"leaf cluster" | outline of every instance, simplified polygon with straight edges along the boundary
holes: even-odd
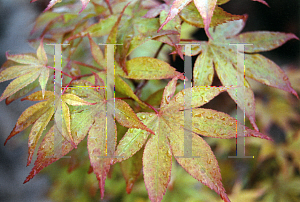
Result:
[[[27,182],[43,169],[69,153],[80,149],[87,135],[87,149],[90,165],[90,172],[94,172],[98,181],[101,198],[104,198],[106,179],[110,172],[112,166],[119,162],[122,174],[126,182],[126,190],[129,194],[142,171],[148,196],[151,201],[162,201],[168,187],[172,186],[171,167],[176,170],[179,165],[194,178],[214,191],[226,202],[230,201],[224,187],[218,162],[205,137],[229,139],[244,136],[272,140],[269,136],[259,132],[255,118],[255,104],[254,93],[247,79],[253,79],[263,84],[280,89],[298,96],[284,71],[272,61],[259,54],[259,52],[272,50],[282,45],[289,40],[298,38],[292,34],[264,31],[240,33],[246,23],[247,15],[234,15],[226,12],[220,6],[230,0],[194,0],[137,1],[81,0],[81,4],[68,1],[51,0],[45,11],[37,18],[31,34],[34,38],[29,41],[37,50],[36,54],[6,55],[7,59],[0,70],[0,82],[14,79],[7,87],[0,97],[0,101],[6,99],[7,104],[26,95],[22,100],[39,101],[24,111],[6,141],[32,125],[28,142],[28,166],[31,162],[38,142],[42,139],[37,151],[37,158],[31,172],[23,183]],[[254,129],[245,126],[230,115],[210,109],[199,108],[221,93],[226,91],[236,104],[244,110]],[[166,61],[157,57],[163,48],[174,54],[178,54],[181,58],[198,55],[193,68],[193,87],[182,89],[183,84],[191,81]],[[182,39],[183,23],[204,29],[210,40],[202,41]],[[49,60],[52,50],[45,43],[69,44],[62,47],[62,70],[58,70]],[[61,95],[53,92],[53,85],[57,86],[51,79],[52,75],[56,75],[57,71],[62,75]],[[145,47],[152,49],[158,42],[157,53],[152,57],[133,54]],[[114,60],[114,88],[109,88],[110,81],[106,78]],[[189,52],[178,43],[187,41],[196,43]],[[240,95],[236,94],[238,80],[244,81],[244,92]],[[223,86],[218,87],[212,86],[214,74],[218,76]],[[244,70],[238,63],[238,54],[244,54]],[[253,44],[241,49],[231,44]],[[234,191],[241,192],[241,185],[237,182]],[[237,128],[243,128],[245,134],[236,134]],[[186,148],[187,136],[190,141],[190,148]],[[115,109],[113,114],[106,113],[111,109]],[[264,0],[255,0],[267,5]],[[115,57],[109,57],[112,50]],[[116,44],[113,49],[108,44]],[[35,92],[36,87],[41,90]],[[190,117],[190,122],[185,121]]]

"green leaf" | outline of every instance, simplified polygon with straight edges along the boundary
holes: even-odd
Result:
[[[93,40],[89,34],[88,36],[89,40],[91,49],[91,52],[93,57],[97,63],[98,64],[105,69],[106,69],[106,62],[105,62],[103,54],[100,48]]]
[[[121,125],[126,127],[129,128],[137,128],[145,130],[153,134],[154,134],[154,132],[146,127],[138,118],[134,112],[127,103],[121,100],[117,99],[116,99],[114,103],[115,105],[115,115],[117,120]],[[110,102],[107,103],[110,104]]]
[[[6,140],[4,144],[5,145],[10,138],[22,131],[32,124],[40,117],[50,108],[53,103],[49,102],[51,101],[45,101],[47,102],[42,102],[35,104],[32,106],[31,106],[24,111],[18,119],[16,124],[14,128]]]
[[[193,109],[192,114],[193,112],[193,117],[192,121],[193,125],[193,131],[198,134],[202,136],[204,136],[225,139],[234,138],[238,135],[239,136],[243,135],[245,137],[258,137],[262,139],[273,140],[267,136],[260,133],[252,130],[247,127],[245,127],[245,133],[243,134],[237,134],[236,132],[236,128],[238,128],[242,126],[242,124],[235,119],[224,113],[209,109],[205,109],[199,108],[197,109]]]
[[[19,90],[23,88],[31,83],[36,79],[37,79],[40,73],[38,72],[33,71],[33,72],[28,73],[24,75],[20,76],[16,79],[11,82],[6,88],[2,95],[1,94],[0,101],[1,101],[12,95],[18,91]]]
[[[189,174],[202,183],[212,189],[218,194],[220,195],[222,199],[226,202],[230,202],[221,181],[222,180],[218,163],[214,155],[209,146],[201,137],[196,135],[193,132],[192,141],[192,156],[195,158],[179,158],[184,155],[184,143],[183,145],[184,139],[183,129],[179,132],[173,132],[168,136],[170,141],[171,150],[177,161]]]
[[[213,59],[212,54],[209,47],[208,48],[207,44],[202,44],[201,46],[203,51],[201,53],[197,58],[194,65],[194,86],[209,86],[212,84],[214,75],[213,62],[212,57]]]
[[[138,102],[141,107],[145,108],[148,106],[140,100],[134,93],[132,89],[130,87],[120,76],[116,75],[115,78],[115,87],[116,91],[117,91],[132,98],[137,102]]]
[[[28,146],[28,153],[29,155],[27,161],[27,166],[29,166],[31,162],[34,152],[36,146],[43,132],[48,124],[54,113],[54,108],[49,108],[43,115],[39,117],[33,125],[31,131],[29,135]]]
[[[43,42],[43,38],[40,42],[40,45],[37,50],[37,56],[38,60],[42,63],[40,64],[46,65],[48,61],[46,53],[44,49]]]
[[[15,100],[21,97],[34,90],[39,84],[38,80],[37,80],[32,83],[28,85],[14,94],[8,97],[5,102],[7,105],[14,101]]]
[[[66,155],[68,153],[74,148],[71,143],[63,138],[60,140],[55,140],[54,135],[54,125],[46,134],[44,138],[39,147],[37,155],[38,156],[30,173],[26,178],[24,182],[24,184],[26,183],[42,170],[44,168],[56,161],[60,159],[61,157]],[[53,150],[55,146],[58,149],[57,146],[62,146],[61,150],[60,152],[61,156],[57,156],[55,152],[58,152]],[[82,138],[80,142],[84,137],[79,137]]]
[[[204,86],[212,84],[213,70],[214,66],[221,83],[225,86],[230,86],[237,85],[237,77],[239,77],[241,81],[244,81],[244,85],[245,90],[242,96],[237,97],[237,93],[235,88],[231,88],[227,91],[231,97],[242,110],[245,106],[245,112],[251,123],[256,130],[258,129],[255,123],[255,106],[254,95],[246,79],[244,80],[244,71],[246,77],[274,87],[279,88],[292,93],[297,96],[296,92],[292,87],[285,73],[272,61],[258,54],[248,54],[245,50],[245,71],[239,67],[237,67],[237,52],[234,51],[235,47],[230,45],[230,43],[236,44],[245,43],[253,43],[254,45],[245,46],[245,49],[249,52],[254,52],[264,50],[269,50],[277,47],[288,40],[296,37],[292,34],[268,32],[255,32],[240,34],[238,35],[245,25],[246,19],[241,19],[222,24],[210,29],[213,40],[209,38],[209,42],[200,42],[200,45],[194,46],[194,53],[199,52],[200,54],[195,62],[193,76],[194,85]],[[272,42],[269,38],[272,38]]]
[[[164,126],[159,124],[155,136],[151,136],[146,145],[143,157],[143,169],[145,185],[148,192],[149,198],[152,201],[161,201],[165,193],[170,180],[171,175],[172,161],[172,156],[168,140],[162,129]]]
[[[40,62],[42,61],[40,61],[35,57],[34,57],[32,53],[30,54],[23,54],[13,55],[9,55],[7,52],[6,54],[7,60],[9,60],[19,63],[23,64],[36,65],[42,65],[44,64]]]
[[[193,3],[191,3],[183,9],[181,13],[179,14],[182,19],[189,24],[200,28],[204,28],[205,27],[204,22],[202,18],[197,9]],[[247,16],[245,15],[235,15],[228,13],[221,8],[217,6],[216,6],[212,17],[211,20],[210,26],[213,27],[226,22],[231,21],[242,19],[243,19]]]
[[[264,51],[269,51],[281,46],[288,41],[292,39],[296,39],[299,40],[298,37],[291,33],[272,32],[264,31],[257,31],[255,32],[248,32],[242,33],[236,36],[231,37],[227,42],[232,43],[253,44],[251,45],[246,45],[245,48],[245,52],[248,53],[252,53]]]
[[[91,128],[89,132],[88,139],[88,149],[90,161],[93,168],[93,170],[99,182],[101,196],[102,200],[104,196],[104,189],[106,177],[108,172],[110,168],[110,158],[104,158],[109,155],[107,152],[107,137],[105,127],[106,129],[106,119],[102,118],[106,116],[105,108],[102,108],[102,110],[98,112],[98,113],[95,118],[95,122]],[[117,135],[116,127],[114,124],[115,132],[115,140]]]
[[[49,74],[49,70],[47,66],[47,58],[46,53],[43,46],[43,40],[41,40],[40,44],[37,50],[37,58],[31,53],[28,54],[10,55],[6,52],[6,56],[8,60],[18,63],[24,64],[26,65],[14,65],[10,67],[6,67],[3,71],[0,72],[0,82],[16,78],[15,80],[11,82],[0,97],[0,101],[7,98],[11,96],[18,91],[35,81],[39,76],[39,82],[44,96],[46,85],[48,80]]]
[[[138,178],[140,176],[143,165],[142,160],[144,149],[140,149],[137,153],[130,158],[124,161],[120,162],[120,166],[124,177],[126,181],[126,190],[128,194],[130,194],[132,190],[133,186],[135,182]]]
[[[148,80],[155,79],[162,79],[171,78],[179,74],[176,70],[167,63],[161,60],[155,58],[147,57],[138,57],[130,60],[126,62],[127,72],[128,70],[128,75],[123,74],[119,76],[121,76],[126,78],[135,79],[144,79]]]
[[[136,152],[140,150],[146,141],[150,133],[144,130],[138,129],[130,128],[126,133],[122,139],[120,141],[115,152],[115,156],[123,156],[123,158],[120,158],[114,159],[113,163],[120,162],[129,158],[135,154]],[[137,115],[146,126],[152,126],[152,125],[155,121],[157,117],[155,115],[154,117],[152,113],[143,112],[139,112],[141,113],[137,113]]]

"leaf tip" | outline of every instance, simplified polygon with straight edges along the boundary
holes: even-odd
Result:
[[[127,194],[130,194],[132,190],[134,183],[135,180],[131,178],[126,182],[126,190]]]
[[[220,195],[224,202],[231,202],[226,193],[224,192],[223,191]]]

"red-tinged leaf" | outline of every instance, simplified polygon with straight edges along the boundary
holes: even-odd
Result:
[[[151,136],[147,143],[145,147],[143,158],[143,170],[145,185],[148,192],[149,198],[152,202],[156,202],[161,201],[165,193],[170,180],[172,164],[172,157],[170,147],[166,135],[161,127],[167,127],[164,125],[158,125],[158,130],[155,136]]]
[[[185,94],[189,91],[191,91],[192,96],[191,97],[191,107],[194,108],[199,107],[205,104],[211,100],[220,93],[224,91],[228,90],[229,87],[209,87],[197,86],[190,88],[184,89],[175,95],[174,97],[165,108],[161,108],[161,111],[170,111],[177,110],[177,111],[186,109],[185,108]]]
[[[6,88],[2,95],[1,94],[0,101],[1,101],[5,99],[18,91],[31,83],[39,76],[40,72],[34,72],[34,71],[27,74],[20,76],[16,79],[11,82]]]
[[[164,4],[160,4],[159,6],[149,9],[147,13],[145,13],[147,14],[142,17],[147,18],[154,18],[160,14],[161,12],[162,11],[167,9],[168,7],[168,5]]]
[[[283,70],[272,61],[259,54],[246,54],[245,57],[245,72],[246,76],[267,85],[278,88],[291,93],[298,97],[297,92],[293,89],[289,80],[287,76]]]
[[[199,109],[193,109],[192,114],[193,112],[193,117],[192,121],[193,125],[193,132],[194,132],[202,136],[225,139],[240,137],[258,137],[262,139],[273,140],[267,136],[256,131],[252,130],[245,126],[245,133],[236,134],[236,128],[239,128],[243,126],[241,123],[227,114],[213,110],[209,109],[197,108]],[[183,123],[183,120],[179,120],[177,121]]]
[[[70,121],[70,112],[68,107],[66,103],[65,102],[61,102],[61,110],[55,112],[60,113],[62,112],[62,119],[63,117],[62,124],[63,124],[62,128],[63,128],[61,133],[65,138],[66,139],[71,142],[71,144],[75,146],[76,149],[76,146],[74,142],[73,138],[71,134]],[[57,124],[57,119],[55,121]],[[67,128],[64,128],[65,127]]]
[[[124,161],[120,162],[120,166],[124,177],[126,181],[126,191],[129,195],[131,193],[133,186],[135,182],[138,178],[140,176],[143,165],[142,160],[144,149],[140,149],[137,153],[130,158]]]
[[[10,138],[27,128],[28,126],[32,124],[44,113],[50,108],[52,103],[48,101],[44,102],[41,102],[33,105],[26,109],[20,116],[14,128],[10,134],[7,138],[4,144],[5,145]],[[49,104],[50,106],[50,107],[48,106]]]
[[[194,86],[209,86],[212,84],[214,75],[213,63],[212,54],[209,47],[205,44],[202,45],[202,52],[197,58],[194,65],[193,75],[194,79]]]
[[[133,35],[132,39],[128,40],[126,40],[126,44],[130,44],[128,50],[126,54],[127,56],[136,48],[146,42],[152,39],[165,43],[169,44],[169,45],[177,47],[179,45],[175,45],[180,42],[179,41],[180,37],[179,38],[180,28],[181,27],[180,22],[176,25],[178,29],[162,30],[161,32],[157,33],[157,27],[159,26],[159,22],[157,18],[151,19],[146,19],[140,18],[140,20],[136,19],[133,21],[138,24],[134,26],[134,29],[136,29],[135,33]],[[181,20],[178,18],[178,20],[177,22]],[[168,37],[168,40],[164,39]]]
[[[35,58],[33,54],[23,54],[13,55],[9,55],[7,51],[6,54],[7,60],[9,60],[19,63],[23,64],[36,65],[43,65],[43,63],[41,63],[36,57]]]
[[[120,141],[115,152],[115,156],[121,156],[124,158],[117,158],[113,160],[113,163],[120,162],[129,158],[142,148],[146,141],[149,135],[149,132],[139,129],[130,128],[123,137]],[[146,126],[152,125],[152,124],[157,118],[156,114],[150,113],[142,112],[137,114],[137,115]]]
[[[15,100],[23,96],[32,91],[37,87],[38,87],[39,83],[37,79],[36,81],[35,81],[27,86],[20,90],[14,94],[8,97],[5,101],[5,102],[7,105],[14,101]]]
[[[39,148],[38,153],[38,157],[34,165],[35,165],[29,175],[24,182],[25,183],[27,182],[43,169],[45,167],[56,161],[60,158],[65,155],[74,148],[70,142],[70,141],[62,138],[61,140],[54,139],[54,127],[52,127],[45,136]],[[72,136],[74,140],[75,145],[78,145],[84,138],[91,126],[94,121],[94,117],[89,110],[84,110],[80,113],[71,113],[72,118],[71,129]],[[54,100],[48,100],[50,101],[38,103],[32,106],[32,108],[25,111],[20,117],[18,121],[19,125],[16,125],[16,130],[24,125],[23,129],[34,122],[35,122],[35,116],[39,116],[36,113],[44,114],[45,111],[39,109],[42,109],[46,108],[43,106],[50,106],[49,108],[53,107],[53,103],[48,103]],[[62,146],[61,150],[53,150],[53,148],[60,149],[58,146]],[[55,156],[58,152],[62,156]],[[45,105],[41,106],[33,108],[33,106],[37,106],[40,105]],[[41,98],[41,91],[39,96],[36,96]],[[27,115],[30,118],[26,119]]]
[[[34,101],[38,101],[45,100],[54,99],[54,93],[51,91],[45,91],[45,93],[43,97],[42,91],[38,91],[36,92],[35,92],[21,99],[23,100],[20,101],[27,100]]]
[[[100,93],[101,97],[105,98],[106,93],[104,87],[105,87],[105,84],[102,78],[100,78],[100,76],[94,72],[92,72],[95,78],[95,86],[100,86],[104,88],[98,88],[97,91]]]
[[[37,50],[37,57],[41,64],[46,65],[48,61],[46,53],[44,49],[43,40],[43,38],[40,42],[40,44]]]
[[[180,57],[184,60],[182,50],[181,52],[182,47],[179,45],[178,45],[180,42],[181,22],[181,20],[179,16],[175,16],[174,19],[163,27],[163,30],[171,30],[176,31],[179,33],[175,35],[168,35],[160,37],[163,38],[167,37],[171,41],[172,45],[175,49]],[[163,10],[160,14],[160,18],[159,19],[161,24],[167,17],[167,12]]]
[[[253,0],[251,1],[256,1],[261,3],[269,7],[268,3],[266,1],[262,0]]]
[[[229,86],[238,84],[237,83],[237,77],[241,77],[239,79],[240,81],[244,81],[244,91],[240,90],[241,96],[237,97],[237,90],[239,90],[240,89],[230,88],[227,91],[231,97],[237,104],[241,109],[245,109],[245,113],[249,119],[254,129],[258,131],[258,128],[255,122],[255,105],[254,94],[250,87],[248,83],[244,78],[243,74],[239,74],[232,64],[226,60],[226,53],[228,52],[224,51],[221,47],[212,47],[211,45],[211,49],[214,56],[214,62],[216,71],[220,80],[224,86]]]
[[[158,32],[171,20],[183,9],[186,5],[192,1],[193,0],[175,0],[173,3],[171,8],[166,19],[165,20],[161,25],[162,26],[158,29],[157,33]]]
[[[115,76],[115,90],[134,99],[142,108],[146,108],[148,106],[140,100],[134,93],[132,89],[130,87],[120,76],[116,75]]]
[[[9,80],[14,79],[22,75],[24,75],[32,72],[36,70],[37,71],[38,71],[38,67],[33,67],[29,65],[17,65],[15,66],[7,67],[7,68],[0,72],[0,82],[3,82]]]
[[[38,156],[30,173],[26,178],[24,182],[25,183],[26,183],[42,170],[44,168],[63,157],[73,149],[73,147],[70,143],[70,142],[65,140],[65,139],[58,140],[54,138],[54,125],[47,133],[39,147],[37,155]],[[59,156],[57,156],[57,153],[62,154]],[[61,145],[61,148],[56,147]]]
[[[45,12],[52,8],[56,3],[61,2],[61,0],[50,0],[50,1],[47,7],[44,11]]]
[[[102,78],[96,73],[92,71],[93,74],[95,78],[95,86],[99,86],[104,87],[105,85],[105,84]]]
[[[186,22],[192,25],[200,28],[204,28],[205,26],[204,22],[199,12],[193,3],[191,3],[183,9],[181,13],[179,14],[182,19]],[[228,13],[225,11],[220,7],[216,6],[212,17],[211,20],[210,27],[214,27],[220,24],[225,23],[229,21],[240,20],[238,19],[243,19],[247,16],[245,15],[235,15]]]
[[[167,84],[167,85],[164,90],[161,102],[161,108],[163,108],[167,105],[168,105],[175,92],[176,88],[176,86],[178,78],[182,76],[184,74],[180,74],[176,76]]]
[[[228,38],[236,35],[241,32],[245,25],[248,17],[249,16],[245,15],[245,18],[237,20],[224,23],[213,28],[210,28],[210,32],[213,38],[212,43],[217,42],[216,44],[221,41],[223,42],[224,40]]]
[[[212,19],[213,14],[217,1],[218,0],[194,0],[195,5],[197,8],[203,19],[204,24],[204,28],[206,33],[208,37],[212,38],[209,32],[209,26],[211,22],[211,17]]]
[[[79,13],[80,13],[85,9],[88,4],[90,0],[81,0],[82,4],[82,8]]]
[[[47,7],[44,11],[45,12],[51,9],[56,3],[60,3],[62,1],[60,0],[50,0],[50,1]],[[81,13],[86,7],[90,0],[81,0],[82,4],[82,8],[79,13]],[[35,1],[30,1],[33,2]]]
[[[42,95],[44,98],[46,85],[47,84],[49,76],[49,69],[47,68],[43,68],[41,71],[39,79],[39,81],[42,91]]]
[[[30,35],[32,35],[36,32],[39,31],[43,31],[49,24],[55,20],[60,16],[61,16],[61,13],[48,12],[44,12],[46,13],[43,13],[36,18],[34,27],[33,28],[30,33]]]
[[[234,43],[253,44],[251,45],[246,45],[245,48],[245,52],[250,53],[265,51],[269,51],[281,46],[282,45],[288,41],[292,39],[296,39],[299,40],[298,37],[293,34],[289,33],[274,32],[262,31],[258,31],[256,32],[248,32],[240,34],[236,36],[230,37],[228,40],[229,43]]]
[[[111,154],[107,154],[108,147],[107,149],[106,125],[106,121],[107,120],[102,117],[106,117],[106,113],[103,108],[98,114],[96,118],[95,117],[95,122],[91,128],[89,132],[88,141],[88,149],[90,161],[93,168],[93,170],[99,182],[99,186],[101,195],[102,200],[104,196],[104,189],[106,177],[110,168],[110,165],[111,159],[106,157]],[[116,126],[114,125],[115,126],[110,126],[115,128],[115,141],[116,139]]]
[[[180,132],[176,131],[172,131],[172,133],[168,135],[170,142],[171,149],[174,156],[177,161],[189,174],[202,183],[207,186],[221,196],[222,199],[226,202],[230,201],[221,182],[222,180],[218,163],[214,155],[209,146],[201,137],[196,135],[193,132],[192,141],[192,154],[193,158],[179,158],[184,155],[184,143],[183,145],[184,139],[183,128]]]
[[[106,70],[106,60],[105,62],[103,54],[100,48],[93,40],[89,34],[88,36],[90,44],[91,50],[92,55],[95,60],[100,66],[105,68]]]
[[[77,38],[85,36],[88,34],[92,37],[99,37],[107,35],[111,32],[112,28],[115,24],[116,23],[118,18],[117,15],[112,15],[108,17],[103,19],[100,19],[98,23],[93,24],[87,28],[83,31],[70,37],[67,39],[68,41],[73,40]]]
[[[125,10],[131,2],[130,2],[126,4],[121,12],[119,17],[118,17],[117,21],[110,32],[106,42],[108,44],[116,44],[117,42],[117,35],[118,29],[120,22]],[[122,55],[117,54],[116,57],[117,62],[118,62],[125,73],[127,74],[127,69],[125,63],[126,58],[126,54]],[[108,47],[106,45],[105,50],[105,57],[107,57],[107,49]],[[127,47],[125,48],[129,48],[129,46],[126,46],[124,42],[123,44]]]
[[[54,108],[51,108],[45,112],[34,124],[29,135],[28,146],[28,153],[27,166],[29,166],[31,162],[34,152],[34,151],[39,140],[45,128],[48,124],[54,113]]]
[[[96,103],[92,103],[88,102],[73,94],[63,94],[62,96],[62,100],[66,103],[70,105],[76,106],[85,105],[92,105]]]
[[[179,73],[172,67],[167,63],[161,60],[155,58],[147,57],[138,57],[130,60],[126,62],[127,72],[128,70],[128,76],[123,73],[122,77],[133,79],[144,79],[148,80],[155,79],[160,79],[173,78],[173,77],[178,75]]]
[[[153,134],[154,134],[154,132],[145,126],[139,119],[134,112],[126,102],[122,100],[116,99],[114,103],[115,105],[115,116],[118,122],[123,126],[129,128],[136,128],[140,129],[145,130]]]
[[[120,22],[123,16],[125,10],[128,6],[130,3],[130,2],[126,4],[120,14],[114,25],[111,30],[107,39],[106,43],[116,44],[117,37],[117,33]],[[105,50],[105,57],[107,54],[107,47]]]

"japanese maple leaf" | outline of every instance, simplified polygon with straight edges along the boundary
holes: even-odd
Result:
[[[230,0],[193,0],[195,5],[203,19],[205,32],[206,32],[207,36],[211,38],[211,36],[209,30],[208,30],[210,25],[212,16],[213,16],[214,10],[217,4],[223,4],[229,1]],[[158,30],[158,33],[161,29],[165,25],[177,15],[185,6],[191,2],[193,1],[191,0],[174,0],[174,1],[170,10],[168,16],[165,21]],[[253,1],[258,1],[265,4],[265,5],[269,5],[263,0],[255,0]]]
[[[13,62],[12,64],[20,63],[23,65],[6,66],[0,73],[0,83],[9,80],[14,79],[6,88],[2,95],[1,94],[0,101],[1,101],[11,96],[20,90],[34,82],[38,78],[39,83],[41,87],[43,95],[44,95],[46,86],[49,76],[49,69],[47,66],[47,62],[48,62],[46,53],[43,46],[43,40],[41,40],[35,58],[34,54],[28,53],[29,54],[10,55],[6,53],[7,60]]]
[[[62,119],[56,120],[56,124],[58,124],[59,131],[62,136],[74,146],[76,147],[73,139],[71,135],[70,120],[70,115],[69,108],[67,104],[72,105],[91,105],[92,103],[87,102],[75,95],[71,94],[63,94],[60,101],[57,96],[54,96],[54,93],[50,91],[46,91],[44,96],[41,91],[38,91],[22,99],[22,100],[26,100],[37,101],[45,100],[47,101],[40,102],[31,106],[24,111],[19,118],[14,128],[11,133],[6,140],[4,144],[5,145],[9,139],[25,129],[33,123],[29,136],[28,147],[28,157],[27,166],[31,163],[32,157],[36,146],[41,136],[43,131],[48,124],[52,117],[54,113],[62,113]],[[61,109],[58,109],[59,103],[61,101]]]
[[[143,157],[143,169],[145,185],[151,201],[161,201],[168,185],[170,179],[172,163],[172,154],[180,165],[193,177],[218,193],[224,201],[229,201],[222,184],[220,172],[217,161],[208,144],[199,135],[203,136],[221,138],[236,138],[236,127],[242,126],[237,120],[224,113],[209,109],[196,108],[208,102],[221,92],[227,89],[224,87],[198,87],[188,88],[181,91],[173,97],[176,87],[176,83],[180,75],[178,75],[171,80],[165,88],[159,112],[155,113],[140,112],[137,115],[148,128],[155,132],[155,135],[149,135],[149,132],[138,129],[129,129],[120,142],[114,156],[121,156],[124,158],[115,158],[113,163],[125,160],[131,157],[145,145]],[[186,132],[190,132],[192,143],[191,153],[192,158],[183,157],[184,151],[184,141]],[[258,132],[245,127],[245,136],[259,137],[265,139],[270,139],[270,138]],[[191,110],[192,116],[191,124],[185,125],[184,114],[184,110]],[[188,94],[191,100],[191,109],[185,109],[185,94]]]
[[[66,102],[68,97],[75,98],[71,100],[72,108],[71,107],[67,114],[69,126],[70,134],[74,144],[72,144],[68,137],[63,136],[61,140],[55,140],[54,135],[54,125],[46,134],[38,150],[38,156],[33,168],[24,183],[28,182],[32,178],[44,168],[64,156],[72,150],[83,140],[87,133],[89,134],[88,139],[88,150],[91,164],[98,180],[102,199],[104,195],[104,188],[106,176],[109,170],[111,159],[104,156],[107,156],[107,142],[106,119],[114,117],[106,116],[106,108],[108,105],[115,106],[115,118],[120,124],[126,127],[143,129],[153,134],[154,132],[146,127],[138,118],[128,104],[121,100],[106,100],[105,96],[105,92],[103,89],[81,88],[83,86],[95,86],[87,81],[74,81],[71,85],[75,87],[65,92],[71,92],[70,94],[62,94],[62,100]],[[31,109],[26,111],[21,115],[20,120],[15,128],[26,127],[34,122],[34,119],[41,113],[48,114],[46,110],[40,107],[41,106],[53,108],[53,102],[51,106],[49,99],[48,101],[36,104]],[[52,149],[60,145],[62,146],[61,151],[61,156],[54,156],[54,150]],[[36,100],[42,100],[40,93],[38,94],[33,94],[27,99]],[[108,128],[114,130],[113,135],[114,142],[116,142],[116,132],[115,123],[113,120],[113,125]],[[98,76],[95,83],[104,86],[104,82]],[[90,103],[86,106],[78,106],[83,100],[79,97],[84,97],[85,99],[84,103]],[[47,91],[47,99],[49,98],[48,94],[52,93]],[[24,117],[29,117],[28,120],[24,120]],[[41,119],[38,123],[43,123]],[[38,131],[43,131],[43,128]]]
[[[244,81],[244,88],[243,96],[237,96],[236,89],[228,89],[228,93],[241,109],[245,108],[245,112],[254,128],[258,131],[258,129],[255,123],[255,106],[254,95],[247,80],[244,80],[244,69],[237,68],[237,54],[236,47],[228,44],[254,44],[245,46],[245,58],[244,62],[245,68],[245,76],[267,85],[281,89],[292,93],[297,96],[296,91],[292,88],[287,76],[274,62],[257,53],[258,52],[271,50],[280,46],[290,39],[299,39],[293,34],[288,34],[276,32],[259,31],[257,32],[249,32],[238,34],[244,27],[246,19],[242,19],[222,24],[210,29],[213,39],[209,39],[209,42],[203,41],[199,42],[201,45],[193,45],[191,55],[196,55],[201,53],[197,58],[194,65],[193,78],[194,86],[204,86],[211,85],[214,73],[214,66],[221,83],[225,86],[232,85],[236,85],[238,76],[241,81]]]
[[[122,78],[122,77],[130,79],[141,79],[145,80],[174,78],[173,77],[179,74],[176,70],[167,63],[161,60],[155,58],[147,57],[138,57],[125,62],[126,69],[127,73],[116,63],[115,68],[115,89],[119,92],[132,98],[139,103],[141,107],[146,107],[145,103],[144,103],[135,95],[133,91],[130,87]],[[106,84],[107,66],[107,48],[106,46],[104,55],[98,44],[97,45],[94,41],[88,33],[92,56],[96,62],[96,63],[104,70],[96,73]],[[110,33],[107,40],[107,44],[112,43],[112,44],[116,43],[116,32],[118,25],[116,24]],[[93,83],[95,82],[95,77],[93,76],[87,79],[87,80]]]
[[[55,4],[59,3],[63,0],[50,0],[50,1],[47,7],[44,11],[45,12],[52,8]],[[79,13],[81,13],[86,7],[90,0],[80,0],[82,3],[82,8]],[[31,0],[30,4],[31,3],[38,1],[39,0]]]
[[[157,28],[158,30],[160,24],[159,19],[153,18],[154,19],[140,18],[145,12],[146,10],[139,7],[139,4],[133,5],[133,10],[129,15],[125,15],[124,12],[127,7],[131,3],[128,3],[123,9],[120,14],[111,16],[101,20],[97,23],[90,26],[86,29],[81,32],[70,37],[66,40],[72,40],[79,37],[99,37],[103,36],[108,35],[107,39],[106,44],[123,44],[121,45],[116,45],[115,59],[118,64],[127,75],[128,73],[126,59],[131,52],[136,48],[146,42],[152,39],[155,39],[161,36],[172,35],[177,35],[180,33],[176,30],[164,30],[160,33],[157,33]],[[100,55],[104,53],[99,53],[99,59],[95,58],[95,54],[92,52],[93,55],[96,61],[101,67],[105,68],[105,58]],[[104,56],[106,57],[106,48]],[[174,75],[168,78],[172,78]],[[93,46],[97,46],[96,44]]]
[[[190,24],[197,27],[204,28],[203,20],[199,14],[197,9],[193,3],[191,3],[182,10],[180,17],[176,15],[173,20],[166,24],[161,30],[172,30],[177,31],[181,34],[181,19]],[[211,20],[211,26],[215,26],[226,22],[245,18],[245,16],[241,15],[233,15],[224,11],[223,9],[217,6],[214,11],[214,15]],[[171,1],[164,1],[166,2],[161,4],[157,7],[151,8],[144,17],[149,18],[153,18],[160,14],[160,24],[164,23],[168,16],[167,12],[171,9]],[[175,47],[176,51],[172,52],[171,54],[177,53],[183,60],[183,56],[180,45],[178,45],[180,41],[180,35],[172,35],[170,36],[162,36],[155,39],[155,40],[160,41],[169,45]],[[218,4],[222,4],[226,2],[218,2]]]

